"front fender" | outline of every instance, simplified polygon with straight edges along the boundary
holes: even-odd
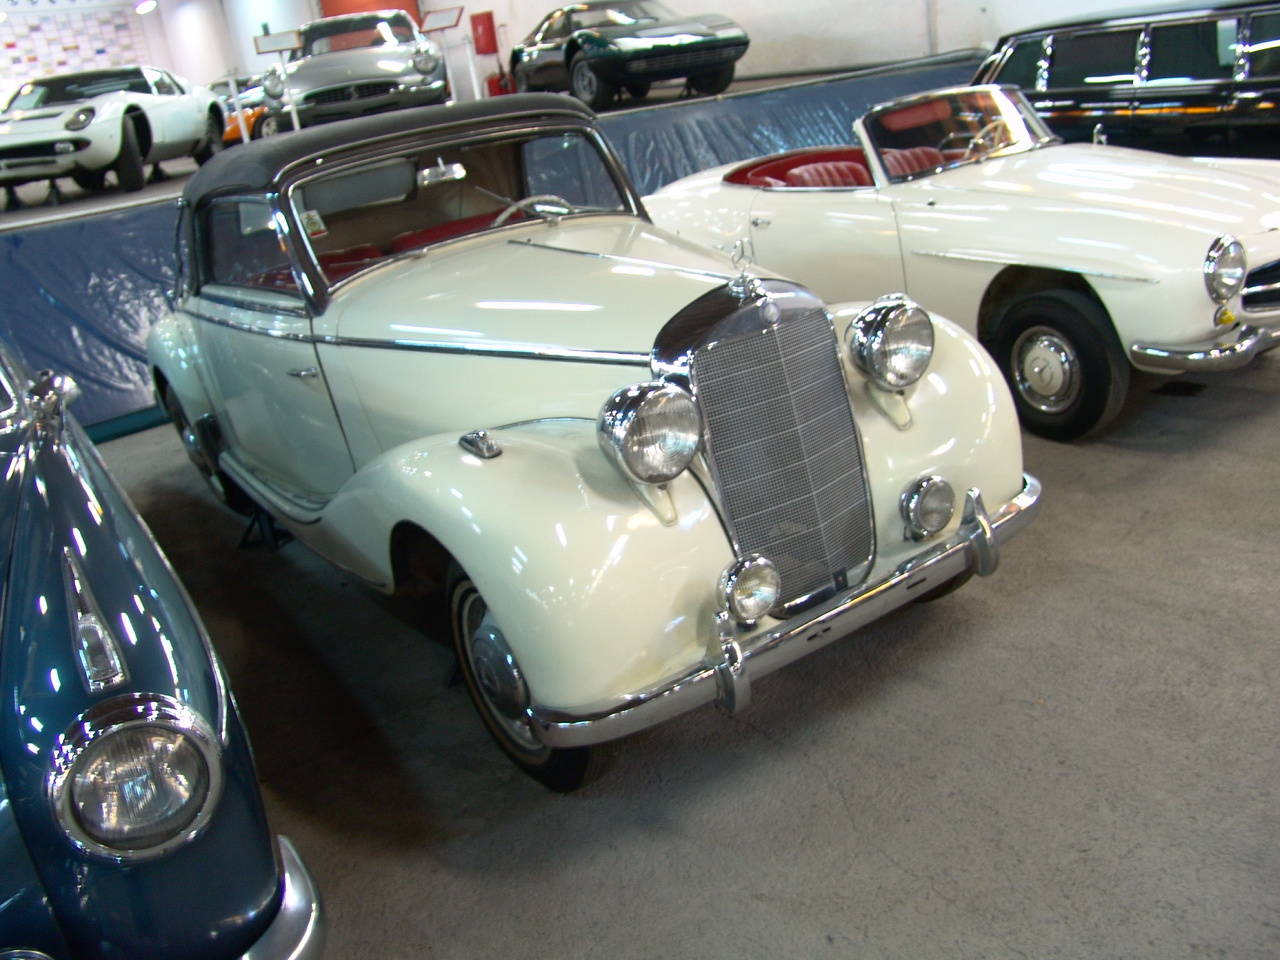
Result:
[[[324,520],[308,538],[355,532],[360,539],[320,548],[372,579],[390,580],[389,532],[405,520],[433,535],[471,576],[488,603],[522,667],[537,704],[567,711],[602,702],[612,702],[702,661],[710,639],[718,577],[732,558],[731,547],[710,501],[697,481],[687,472],[669,485],[677,521],[665,526],[599,451],[593,421],[561,419],[491,430],[503,454],[484,461],[462,450],[455,435],[428,438],[399,446],[367,464],[326,508]]]
[[[157,392],[157,401],[163,407],[164,401],[161,379],[174,388],[189,419],[193,423],[202,416],[214,412],[212,401],[198,372],[199,348],[189,320],[181,314],[171,313],[150,328],[146,342],[147,354]]]

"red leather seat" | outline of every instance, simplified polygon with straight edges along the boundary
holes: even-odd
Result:
[[[484,228],[490,225],[497,216],[495,211],[482,214],[408,232],[397,235],[392,241],[392,251],[398,253],[422,247]],[[518,219],[523,215],[518,211],[508,222]]]
[[[827,161],[799,165],[788,170],[785,175],[786,186],[801,187],[860,187],[871,186],[873,182],[868,170],[864,165],[853,161]]]

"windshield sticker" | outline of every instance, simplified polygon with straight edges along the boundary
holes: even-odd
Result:
[[[306,210],[302,216],[302,223],[309,237],[320,237],[325,236],[328,232],[327,228],[319,212],[314,210]]]

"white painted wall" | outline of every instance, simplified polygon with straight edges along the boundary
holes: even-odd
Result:
[[[149,32],[153,31],[157,20],[162,26],[170,62],[163,64],[195,83],[204,84],[224,75],[233,57],[230,37],[220,0],[161,0],[157,11],[142,18]],[[160,57],[159,43],[150,39],[153,55]]]

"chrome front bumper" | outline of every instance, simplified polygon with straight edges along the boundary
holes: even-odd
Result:
[[[1280,345],[1280,327],[1259,328],[1243,323],[1237,330],[1231,331],[1225,336],[1217,337],[1196,343],[1171,346],[1136,344],[1130,348],[1130,361],[1138,368],[1154,372],[1182,372],[1231,370],[1247,364],[1254,356]]]
[[[1022,530],[1035,516],[1041,503],[1041,483],[1025,473],[1023,492],[988,516],[978,490],[968,492],[959,529],[955,534],[904,563],[882,580],[850,589],[770,630],[737,639],[731,626],[722,623],[719,656],[709,657],[699,666],[648,691],[630,696],[615,706],[586,715],[574,715],[535,706],[528,711],[536,737],[550,747],[573,747],[614,740],[657,724],[714,700],[736,713],[749,705],[751,682],[878,619],[921,594],[969,571],[985,576],[996,570],[1000,546]]]
[[[286,837],[278,837],[281,857],[284,890],[278,913],[262,937],[239,960],[320,960],[324,947],[325,935],[323,917],[318,890],[291,842]]]

